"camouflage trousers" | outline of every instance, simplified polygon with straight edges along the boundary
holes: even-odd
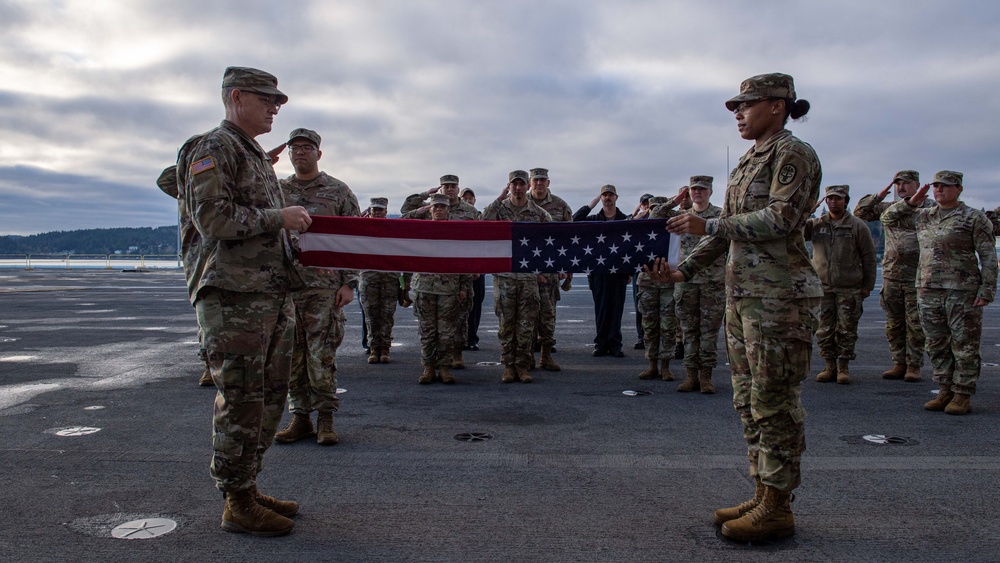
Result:
[[[391,346],[395,312],[399,295],[399,274],[378,272],[365,272],[362,276],[362,282],[359,288],[359,296],[364,313],[366,326],[369,337],[368,346],[373,350],[389,350]]]
[[[337,381],[336,352],[343,340],[346,316],[342,308],[335,307],[336,291],[331,289],[308,288],[292,292],[295,308],[296,326],[289,384],[289,411],[298,414],[307,414],[314,411],[335,412],[339,410],[339,399],[336,395]]]
[[[294,306],[290,294],[246,293],[208,288],[198,298],[195,307],[214,382],[217,388],[213,420],[213,455],[211,465],[211,475],[220,490],[230,492],[245,490],[253,484],[261,468],[264,454],[271,444],[281,419],[285,405],[295,327]]]
[[[473,307],[473,296],[471,290],[464,300],[458,301],[459,312],[459,316],[455,321],[455,332],[452,338],[452,352],[461,352],[468,345],[469,315]]]
[[[926,349],[933,371],[933,381],[941,385],[950,385],[953,392],[971,395],[975,393],[977,383],[981,370],[981,360],[980,347],[982,328],[983,307],[973,307],[977,291],[919,288],[917,293],[921,320],[926,337]]]
[[[747,446],[751,476],[757,476],[765,484],[787,492],[801,483],[800,460],[805,448],[804,420],[806,412],[801,402],[801,382],[809,372],[813,337],[818,321],[820,298],[785,299],[765,298],[739,298],[729,297],[725,319],[728,354],[732,371],[733,397],[734,406],[740,417]]]
[[[833,361],[839,359],[852,360],[856,358],[855,347],[858,336],[857,330],[859,321],[863,313],[863,299],[860,288],[840,288],[824,287],[824,294],[821,299],[819,324],[816,334],[817,344],[820,357]]]
[[[532,364],[534,330],[537,320],[540,300],[537,281],[532,275],[530,279],[520,279],[494,275],[494,306],[499,322],[498,336],[501,347],[501,362],[508,366],[516,365],[527,369]]]
[[[450,366],[454,349],[455,335],[459,315],[467,317],[468,313],[462,305],[457,294],[443,295],[417,292],[414,299],[414,313],[418,319],[418,328],[420,343],[422,365],[433,368]],[[472,299],[466,299],[468,303]]]
[[[558,275],[546,275],[547,283],[539,283],[539,305],[538,316],[535,326],[535,336],[541,346],[553,346],[555,342],[554,334],[556,321],[556,306],[559,299],[559,282]]]
[[[725,310],[725,286],[723,281],[703,283],[675,283],[674,298],[676,304],[677,318],[682,331],[685,350],[683,364],[685,368],[698,370],[703,368],[710,369],[717,366],[717,346],[718,336]]]
[[[674,357],[675,336],[677,327],[677,320],[674,295],[675,285],[671,284],[660,287],[638,286],[638,310],[642,317],[643,337],[646,349],[645,358],[652,360],[668,360]]]
[[[908,282],[884,279],[880,297],[880,304],[886,315],[886,337],[889,344],[891,357],[894,364],[922,367],[925,342],[924,330],[921,324],[916,288],[913,281]]]

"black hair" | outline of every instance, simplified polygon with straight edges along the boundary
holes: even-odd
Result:
[[[807,100],[801,99],[791,100],[793,99],[784,99],[785,105],[785,116],[784,120],[786,124],[790,116],[794,120],[798,120],[807,114],[811,106]]]

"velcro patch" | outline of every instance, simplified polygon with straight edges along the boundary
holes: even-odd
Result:
[[[214,159],[210,156],[209,156],[195,162],[191,164],[190,170],[193,175],[196,175],[202,172],[215,168],[215,164]]]
[[[794,180],[796,176],[797,170],[795,166],[791,164],[787,164],[783,166],[779,172],[778,179],[782,185],[786,185],[790,183]]]

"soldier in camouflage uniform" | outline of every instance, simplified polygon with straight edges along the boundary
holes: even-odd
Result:
[[[482,307],[485,297],[485,275],[473,275],[473,295],[471,307],[467,320],[467,330],[466,349],[474,351],[479,351],[479,337],[478,332],[481,320],[482,312]],[[459,197],[468,204],[475,207],[476,201],[476,196],[473,190],[467,187],[460,190]],[[481,211],[478,216],[481,218]]]
[[[317,412],[316,441],[322,445],[333,445],[340,441],[334,428],[333,413],[339,411],[339,399],[336,395],[337,381],[336,352],[343,340],[346,317],[343,308],[353,300],[358,284],[358,272],[353,270],[337,270],[304,267],[295,260],[293,268],[304,286],[294,290],[292,295],[296,311],[296,334],[289,385],[289,407],[292,417],[287,426],[274,437],[280,443],[291,443],[314,435],[310,414]],[[280,182],[285,201],[305,207],[310,215],[358,217],[360,213],[358,200],[346,184],[320,170],[317,163],[322,156],[319,133],[299,127],[291,132],[287,145],[295,173]],[[293,244],[297,243],[298,233],[292,232]]]
[[[412,287],[415,292],[414,312],[419,321],[419,331],[423,372],[417,382],[421,384],[429,384],[438,376],[444,384],[454,384],[455,380],[450,371],[452,363],[455,334],[460,316],[467,316],[467,308],[462,304],[472,300],[472,275],[460,274],[439,274],[417,273],[412,277]],[[434,194],[431,201],[431,220],[438,221],[448,220],[451,202],[446,194]]]
[[[482,214],[473,206],[467,203],[459,197],[459,176],[449,174],[441,177],[438,192],[448,197],[449,203],[449,220],[479,220]],[[459,304],[463,312],[456,320],[451,365],[451,369],[465,369],[463,351],[467,346],[468,323],[468,315],[472,308],[472,298],[462,300]],[[401,218],[408,219],[431,219],[431,205],[424,205],[404,213]],[[412,205],[421,194],[415,194],[408,197],[404,208],[408,205]]]
[[[639,378],[645,380],[659,377],[665,381],[671,381],[675,379],[669,368],[669,364],[674,355],[674,345],[677,322],[675,297],[675,285],[672,281],[653,280],[648,273],[638,273],[636,284],[637,308],[642,320],[645,355],[648,361],[648,368],[639,373]],[[680,189],[677,196],[669,200],[665,198],[651,198],[650,212],[644,217],[662,219],[678,215],[677,206],[687,197],[688,191],[687,186]]]
[[[743,424],[751,474],[757,484],[753,498],[739,505],[714,512],[713,520],[726,537],[740,541],[758,541],[794,535],[794,518],[790,508],[791,491],[801,483],[800,458],[805,449],[804,410],[801,401],[801,382],[808,372],[822,289],[803,240],[803,227],[819,197],[821,165],[813,149],[783,128],[789,117],[796,119],[808,113],[809,103],[796,98],[792,77],[779,73],[751,77],[741,84],[740,94],[726,102],[727,109],[734,112],[741,138],[756,141],[731,174],[721,217],[707,220],[690,213],[670,219],[667,227],[672,233],[706,235],[670,277],[678,282],[688,281],[729,250],[726,268],[727,302],[725,324],[734,393],[734,404]]]
[[[688,281],[676,284],[674,296],[677,310],[677,318],[682,330],[685,349],[683,363],[686,370],[686,378],[676,389],[681,392],[699,391],[706,394],[715,393],[715,388],[712,379],[713,371],[717,364],[717,342],[725,308],[725,270],[726,256],[724,254]],[[713,189],[713,176],[694,176],[690,178],[688,192],[692,201],[692,208],[688,211],[705,220],[719,218],[722,209],[709,202]],[[680,256],[682,260],[691,253],[702,237],[688,233],[681,236]]]
[[[816,335],[821,357],[825,359],[826,367],[816,378],[819,383],[836,380],[838,384],[850,384],[849,362],[854,359],[858,323],[863,312],[863,302],[874,287],[876,275],[876,261],[874,244],[870,230],[865,222],[847,212],[849,200],[849,185],[827,186],[825,201],[829,212],[818,218],[809,218],[804,231],[805,239],[813,242],[813,265],[823,285],[824,294],[821,302],[819,327]]]
[[[533,380],[527,371],[532,362],[534,330],[540,305],[539,291],[539,276],[527,273],[502,273],[494,275],[494,303],[499,322],[498,336],[501,346],[501,360],[505,367],[501,380],[505,384],[518,379],[526,384]],[[551,222],[551,216],[543,209],[531,202],[527,194],[529,177],[526,171],[516,170],[509,173],[509,181],[499,197],[483,211],[482,220],[536,222]]]
[[[287,391],[295,324],[294,307],[290,294],[290,254],[284,229],[305,231],[312,221],[303,206],[283,207],[282,195],[269,158],[254,138],[271,130],[271,121],[287,97],[277,89],[277,79],[264,71],[241,67],[228,67],[223,75],[222,90],[226,118],[219,127],[188,140],[178,153],[178,184],[190,222],[182,221],[182,229],[196,228],[201,239],[197,252],[190,252],[185,270],[190,298],[196,310],[217,391],[213,421],[212,477],[226,498],[221,527],[227,531],[272,536],[290,533],[299,505],[260,494],[255,483],[264,454],[271,444],[283,412]],[[193,240],[191,232],[182,232],[182,240]]]
[[[921,321],[926,335],[926,348],[933,370],[933,378],[940,388],[937,397],[924,405],[924,409],[962,416],[971,410],[971,397],[975,392],[981,368],[980,348],[983,308],[995,298],[998,266],[992,223],[983,212],[969,207],[959,200],[963,179],[963,173],[945,170],[936,173],[932,184],[936,206],[928,209],[918,207],[925,199],[930,186],[924,185],[910,199],[897,202],[883,214],[885,224],[891,224],[909,216],[913,218],[918,238],[920,257],[916,282]]]
[[[396,272],[361,271],[360,300],[363,308],[369,339],[369,352],[368,363],[390,363],[390,354],[395,311],[400,291],[400,273]],[[377,197],[371,199],[369,210],[370,217],[384,219],[387,215],[388,198]]]
[[[171,165],[163,170],[157,180],[157,186],[165,193],[178,201],[178,215],[180,223],[188,223],[180,225],[180,230],[189,239],[182,240],[180,252],[185,269],[189,262],[188,254],[191,253],[193,257],[197,252],[197,246],[200,241],[200,236],[197,230],[190,225],[191,219],[184,206],[184,198],[180,196],[177,181],[176,165]],[[203,341],[203,332],[199,325],[198,332],[199,348],[198,357],[204,364],[204,369],[199,379],[198,384],[205,387],[214,386],[207,354]]]
[[[555,343],[556,305],[560,298],[559,287],[560,281],[568,279],[571,274],[541,274],[539,284],[540,308],[535,328],[536,340],[541,353],[538,366],[549,371],[560,371],[561,367],[551,356]],[[530,171],[530,185],[529,198],[534,204],[548,212],[553,221],[572,221],[572,211],[567,203],[561,198],[552,194],[549,188],[550,182],[547,168],[535,168]],[[534,357],[532,353],[532,365],[534,365]]]
[[[917,237],[912,218],[907,216],[889,225],[882,221],[885,241],[880,302],[886,316],[886,336],[894,366],[881,375],[886,379],[903,379],[908,382],[920,382],[925,339],[920,321],[915,280],[919,257]],[[862,197],[854,211],[854,215],[865,221],[881,220],[881,216],[893,203],[884,201],[894,185],[899,199],[904,199],[913,195],[919,187],[919,173],[914,170],[904,170],[896,173],[891,183],[879,193]],[[921,207],[933,207],[933,202],[924,200]]]

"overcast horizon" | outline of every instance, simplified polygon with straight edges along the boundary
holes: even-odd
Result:
[[[938,169],[965,173],[964,201],[978,209],[1000,206],[1000,140],[986,110],[1000,100],[1000,2],[912,1],[653,2],[649,1],[462,2],[456,1],[272,2],[83,2],[0,0],[0,235],[92,228],[153,227],[176,224],[176,203],[155,187],[155,179],[187,138],[217,126],[224,115],[219,93],[224,68],[231,65],[256,67],[276,75],[290,102],[276,116],[273,131],[256,139],[267,149],[278,145],[297,127],[313,128],[323,136],[321,169],[347,183],[365,207],[370,197],[385,196],[396,211],[406,195],[436,186],[441,175],[455,174],[477,193],[480,210],[497,196],[512,169],[550,168],[553,190],[575,209],[591,201],[603,183],[618,186],[621,210],[631,212],[641,194],[672,195],[695,174],[715,176],[714,204],[722,203],[728,170],[751,145],[739,137],[733,116],[722,105],[747,77],[769,71],[793,74],[799,96],[812,102],[806,120],[788,124],[794,134],[815,147],[823,166],[823,185],[850,184],[853,203],[887,185],[896,170],[914,168],[927,183]],[[292,173],[286,152],[275,168],[279,178]]]

